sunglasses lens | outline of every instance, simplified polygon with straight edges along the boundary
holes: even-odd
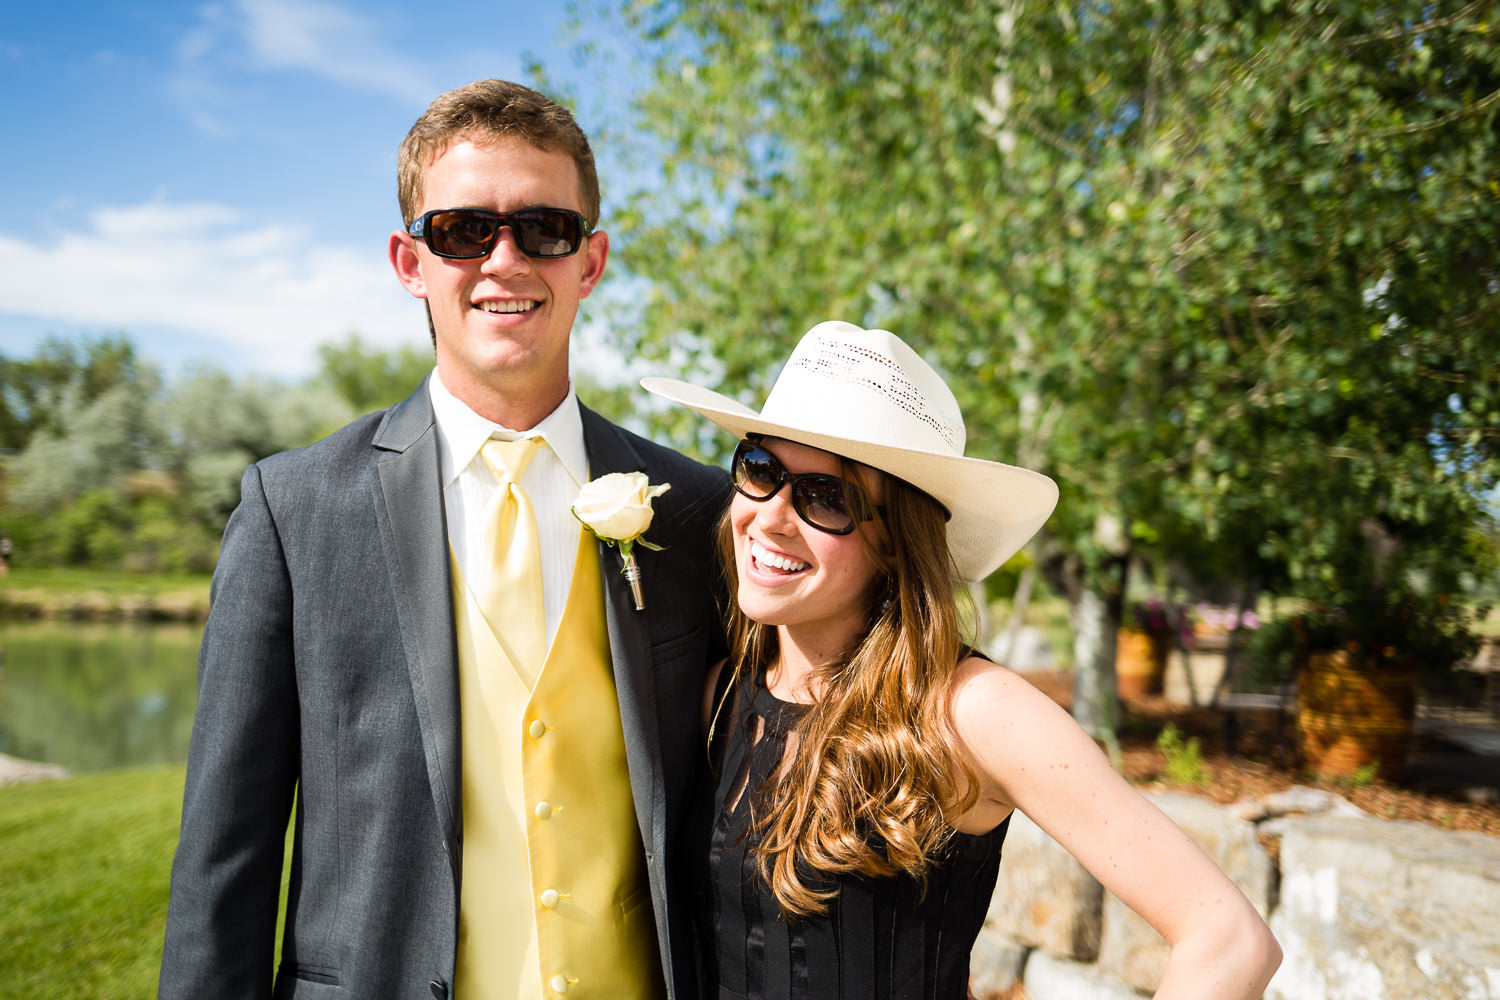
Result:
[[[455,209],[429,213],[424,230],[433,253],[450,258],[469,259],[487,256],[492,251],[502,226],[510,227],[522,252],[532,258],[552,258],[569,256],[577,251],[583,242],[584,226],[581,216],[569,211],[557,209],[530,209],[506,215],[475,209]]]
[[[813,526],[832,533],[843,534],[853,529],[855,522],[850,510],[849,501],[844,481],[838,477],[807,475],[794,482],[793,499],[795,509]]]
[[[781,465],[770,453],[758,447],[741,444],[737,450],[733,466],[734,485],[745,495],[754,499],[765,499],[774,494],[781,484],[784,474]]]
[[[429,218],[426,230],[430,248],[437,254],[457,258],[469,258],[485,256],[493,246],[499,228],[497,219],[491,214],[462,209],[433,213]]]
[[[529,256],[541,258],[551,258],[571,255],[579,248],[582,238],[582,226],[580,217],[570,212],[552,209],[535,209],[515,213],[510,221],[521,249]]]

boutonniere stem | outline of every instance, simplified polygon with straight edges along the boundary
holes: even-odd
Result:
[[[669,484],[652,485],[643,472],[609,474],[590,481],[580,491],[571,509],[575,517],[603,543],[620,549],[622,572],[628,582],[636,612],[644,610],[640,568],[636,560],[634,546],[660,551],[661,547],[645,540],[643,536],[654,516],[652,500],[671,488]]]
[[[626,548],[629,543],[623,543],[621,547],[622,572],[626,579],[632,595],[635,610],[640,611],[644,610],[644,602],[640,579],[640,570],[633,551]]]

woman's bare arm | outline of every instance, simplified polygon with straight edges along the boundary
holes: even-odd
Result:
[[[1017,807],[1086,867],[1114,895],[1149,922],[1171,944],[1171,955],[1156,1000],[1251,1000],[1260,996],[1280,962],[1281,952],[1267,925],[1241,891],[1178,826],[1117,773],[1096,745],[1065,711],[1017,674],[987,661],[972,659],[962,665],[955,684],[952,706],[954,723],[980,779],[980,801],[958,826],[970,833],[992,828]]]

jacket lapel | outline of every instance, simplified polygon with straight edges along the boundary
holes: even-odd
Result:
[[[371,444],[385,453],[375,464],[376,515],[396,606],[399,633],[406,657],[435,807],[457,876],[457,834],[460,828],[457,664],[451,569],[443,503],[437,432],[425,379],[418,390],[386,415]]]
[[[617,548],[597,543],[604,582],[606,620],[626,748],[631,785],[639,823],[648,851],[653,850],[653,841],[665,825],[665,796],[659,786],[660,776],[657,761],[659,750],[657,704],[649,628],[651,609],[651,560],[641,560],[646,609],[637,612],[623,573]],[[614,472],[645,471],[643,459],[614,425],[580,404],[591,479]]]

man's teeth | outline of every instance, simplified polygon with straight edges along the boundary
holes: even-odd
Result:
[[[772,553],[758,543],[751,542],[751,554],[758,563],[790,572],[796,572],[807,568],[810,564],[798,561]]]
[[[479,304],[482,310],[493,313],[516,313],[528,311],[534,308],[537,303],[531,300],[508,300],[504,301],[485,301]]]

